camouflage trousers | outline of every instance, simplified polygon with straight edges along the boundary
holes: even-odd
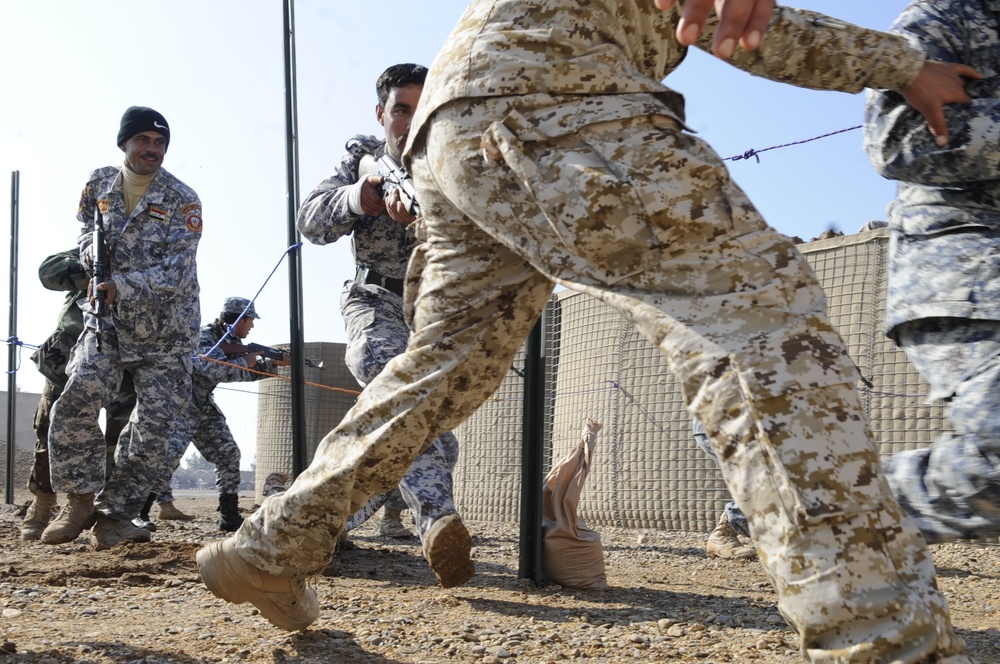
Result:
[[[946,400],[948,417],[954,429],[925,448],[897,453],[883,461],[893,492],[930,542],[997,537],[1000,533],[1000,321],[953,318],[929,318],[904,323],[894,330],[894,338],[931,388],[930,398]]]
[[[552,99],[541,95],[454,102],[441,108],[414,148],[411,166],[425,218],[418,222],[419,243],[408,268],[405,305],[413,330],[406,351],[389,362],[334,431],[322,440],[313,462],[283,494],[268,499],[235,536],[236,549],[250,563],[271,573],[300,577],[323,570],[345,521],[371,496],[390,488],[441,429],[457,426],[497,389],[557,283],[593,296],[615,308],[666,355],[690,409],[703,423],[732,496],[748,515],[751,536],[776,590],[779,610],[799,634],[804,657],[816,663],[915,661],[962,652],[965,644],[954,634],[925,541],[891,496],[854,382],[857,374],[842,341],[826,317],[824,294],[807,263],[786,237],[769,229],[712,150],[664,116],[629,117],[582,125],[575,119],[604,103],[613,115],[615,98]]]
[[[724,507],[724,513],[729,524],[738,534],[748,537],[750,536],[748,522],[746,517],[737,505],[735,501],[728,501]],[[694,434],[697,445],[710,457],[718,464],[718,457],[712,448],[707,435],[703,433]]]
[[[161,503],[174,501],[171,486],[171,479],[189,445],[193,444],[200,454],[209,462],[216,466],[216,486],[220,494],[238,494],[241,477],[240,468],[241,454],[224,415],[213,401],[202,404],[191,403],[185,407],[184,426],[178,427],[171,439],[167,452],[163,472],[158,483],[153,485],[152,492],[157,494],[156,502]]]
[[[404,316],[402,296],[376,285],[352,282],[346,283],[340,302],[348,337],[345,363],[360,385],[365,386],[372,382],[391,359],[406,349],[409,332]],[[383,507],[397,511],[409,506],[422,541],[433,522],[444,516],[457,513],[453,498],[453,472],[458,459],[459,448],[457,438],[449,431],[440,434],[427,450],[419,454],[403,477],[397,488],[371,498],[349,521],[344,529],[348,531],[361,525]]]
[[[154,481],[163,467],[167,446],[178,414],[191,395],[190,360],[186,357],[162,357],[122,363],[118,351],[117,331],[113,329],[102,330],[102,351],[97,350],[95,332],[88,327],[74,348],[67,369],[69,380],[52,410],[49,431],[51,483],[55,491],[76,494],[97,493],[96,505],[101,512],[114,519],[130,520],[138,514]],[[131,374],[137,397],[127,428],[130,434],[119,437],[113,471],[105,478],[105,439],[98,422],[99,409],[112,402],[122,383],[124,372]]]

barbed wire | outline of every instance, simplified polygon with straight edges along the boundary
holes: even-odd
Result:
[[[760,154],[767,151],[798,145],[843,133],[859,129],[863,126],[858,125],[830,132],[809,138],[773,146],[759,150],[751,148],[739,155],[730,156],[723,159],[725,161],[730,160],[734,161],[747,159],[754,157],[759,164],[760,162]]]

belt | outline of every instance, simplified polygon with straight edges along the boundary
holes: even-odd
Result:
[[[370,268],[365,266],[359,266],[355,281],[359,283],[377,285],[398,295],[402,296],[404,288],[404,280],[399,278],[391,278],[381,274]]]

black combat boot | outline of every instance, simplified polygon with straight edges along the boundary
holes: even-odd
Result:
[[[156,494],[150,493],[137,518],[133,519],[132,524],[139,528],[142,528],[151,532],[155,532],[157,529],[156,525],[150,520],[150,510],[156,498]]]
[[[221,514],[220,521],[220,530],[226,532],[235,532],[242,524],[244,520],[238,509],[238,494],[220,494],[219,510]]]

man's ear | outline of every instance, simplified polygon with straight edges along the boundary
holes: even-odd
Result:
[[[379,124],[383,124],[383,119],[384,109],[380,104],[376,104],[375,110],[376,112],[376,117]]]

